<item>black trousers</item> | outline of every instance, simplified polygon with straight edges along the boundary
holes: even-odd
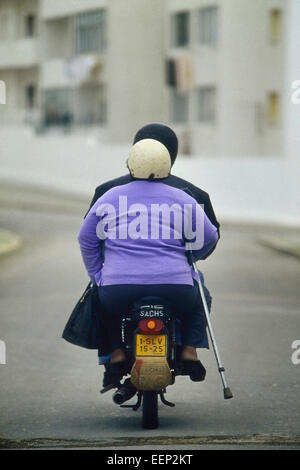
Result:
[[[106,325],[106,331],[109,337],[108,341],[111,346],[111,351],[122,347],[121,332],[121,321],[123,313],[129,311],[135,300],[147,296],[156,296],[164,298],[170,302],[175,313],[182,323],[181,334],[182,332],[182,344],[193,346],[197,348],[208,348],[208,340],[206,330],[207,323],[202,302],[196,281],[193,286],[173,284],[149,285],[122,285],[100,286],[98,289],[98,294],[103,309],[102,318]],[[211,298],[206,288],[206,295],[210,307]]]

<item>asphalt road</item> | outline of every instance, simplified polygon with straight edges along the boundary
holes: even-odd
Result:
[[[24,448],[33,447],[136,448],[140,446],[183,448],[222,448],[228,446],[300,448],[300,366],[291,362],[293,340],[300,339],[300,270],[299,259],[283,255],[260,245],[256,241],[259,235],[285,231],[277,228],[222,226],[221,239],[215,253],[200,265],[213,298],[212,320],[227,379],[234,394],[233,400],[224,400],[221,383],[212,349],[198,352],[207,369],[207,378],[204,383],[194,383],[185,377],[177,377],[175,385],[168,388],[167,399],[176,403],[175,409],[159,405],[160,428],[150,431],[140,428],[141,413],[123,409],[112,403],[110,392],[100,396],[103,368],[97,364],[96,352],[76,347],[61,339],[62,330],[74,305],[88,281],[81,259],[77,242],[77,235],[86,206],[85,201],[71,201],[60,197],[38,198],[34,192],[29,194],[21,190],[11,193],[10,188],[2,189],[0,212],[0,227],[15,231],[22,236],[24,244],[21,250],[0,260],[0,339],[6,342],[7,364],[0,366],[0,445]]]

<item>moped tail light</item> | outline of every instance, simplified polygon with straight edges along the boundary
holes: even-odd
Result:
[[[139,325],[139,329],[142,333],[147,334],[158,334],[163,330],[164,326],[164,324],[162,320],[158,319],[154,319],[150,318],[152,319],[144,319],[140,320]]]

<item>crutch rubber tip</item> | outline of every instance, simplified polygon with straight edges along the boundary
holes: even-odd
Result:
[[[227,388],[224,388],[224,399],[229,399],[233,398],[233,395],[229,387],[225,387]]]

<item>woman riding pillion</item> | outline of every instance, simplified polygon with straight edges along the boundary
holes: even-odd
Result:
[[[106,367],[103,383],[104,387],[117,386],[125,372],[125,353],[122,347],[121,328],[122,313],[128,311],[136,299],[151,295],[164,298],[170,302],[175,313],[181,321],[182,349],[182,371],[195,381],[202,381],[205,376],[205,369],[197,355],[196,348],[207,347],[205,325],[201,313],[202,307],[196,282],[198,274],[194,272],[188,263],[185,246],[188,241],[193,248],[194,259],[203,259],[215,244],[218,238],[217,228],[212,224],[196,200],[182,190],[163,184],[162,180],[169,175],[171,168],[171,159],[168,149],[159,141],[152,139],[142,139],[133,145],[128,160],[128,167],[133,179],[130,183],[109,190],[95,202],[84,220],[78,238],[85,266],[92,282],[98,286],[98,293],[105,315],[105,321],[108,325],[109,341],[111,345],[110,360]],[[104,264],[101,254],[104,245]]]

